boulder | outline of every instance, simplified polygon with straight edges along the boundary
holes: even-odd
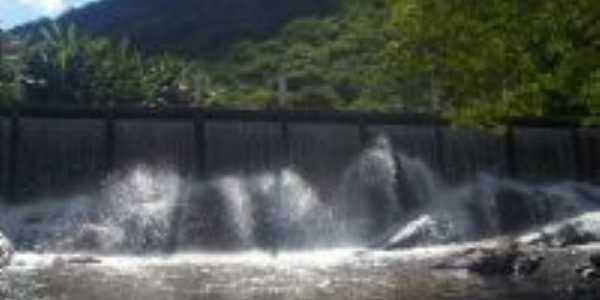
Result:
[[[590,280],[591,279],[600,279],[600,271],[596,268],[592,266],[586,265],[587,266],[582,266],[575,269],[576,273],[578,274],[584,279]]]
[[[592,254],[589,259],[590,264],[588,265],[584,265],[579,267],[575,270],[577,274],[578,274],[584,279],[596,279],[594,280],[600,279],[600,253],[595,253],[597,254]]]
[[[441,269],[465,269],[471,272],[486,276],[497,275],[501,275],[508,276],[512,275],[519,276],[524,276],[532,274],[538,270],[542,263],[544,258],[542,256],[520,250],[516,243],[512,243],[507,246],[502,246],[494,248],[489,248],[477,247],[468,249],[458,254],[448,258],[444,261],[434,266],[434,268]]]
[[[600,213],[595,212],[588,213],[563,221],[545,226],[540,231],[524,235],[518,239],[520,243],[528,245],[541,245],[551,247],[559,247],[559,248],[577,245],[582,245],[594,242],[600,241],[600,232],[596,229],[600,227]]]
[[[600,269],[600,253],[595,253],[590,256],[590,263],[596,268]]]
[[[530,255],[519,255],[513,265],[513,271],[514,275],[519,276],[526,276],[535,273],[541,266],[545,258],[543,256],[530,254]]]
[[[14,253],[14,249],[11,242],[1,233],[0,234],[0,269],[5,267],[9,265],[11,262]]]
[[[424,215],[400,227],[395,234],[385,241],[381,247],[387,250],[416,247],[417,246],[426,246],[438,244],[444,244],[458,239],[458,235],[455,231],[451,218],[440,215]]]

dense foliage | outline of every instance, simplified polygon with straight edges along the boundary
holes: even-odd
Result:
[[[10,78],[23,91],[19,99],[27,105],[46,106],[51,105],[56,106],[75,105],[80,106],[139,105],[152,106],[176,104],[192,104],[197,100],[194,90],[188,82],[192,76],[196,76],[195,65],[175,56],[167,55],[145,57],[125,40],[114,42],[106,38],[93,38],[78,32],[74,26],[62,28],[55,24],[41,29],[42,39],[29,44],[18,52],[19,70],[18,75]]]
[[[82,30],[97,35],[126,36],[133,43],[142,47],[145,52],[159,53],[167,51],[194,56],[218,56],[229,48],[235,42],[245,39],[262,39],[276,34],[284,24],[295,18],[306,16],[322,16],[335,9],[337,0],[167,0],[104,0],[92,2],[86,7],[68,12],[56,21],[62,25],[75,24]],[[39,28],[48,26],[51,22],[46,19],[12,30],[18,33],[37,32]]]
[[[277,82],[283,78],[287,81],[287,94],[285,98],[285,105],[294,108],[337,108],[388,109],[400,84],[380,73],[383,67],[380,52],[385,45],[386,31],[384,24],[386,14],[381,1],[357,1],[349,4],[342,13],[326,17],[301,18],[288,23],[279,34],[265,41],[255,42],[247,41],[238,43],[228,56],[216,63],[207,64],[215,81],[224,84],[231,95],[225,99],[243,99],[255,104],[271,105],[276,102]]]
[[[128,103],[149,105],[180,104],[256,109],[283,105],[290,108],[350,109],[387,111],[400,110],[440,113],[460,123],[496,124],[516,116],[583,116],[589,119],[600,118],[600,7],[592,0],[525,1],[515,0],[489,0],[476,2],[464,0],[365,0],[295,1],[253,0],[202,1],[172,0],[133,1],[103,0],[80,10],[71,11],[58,20],[59,27],[44,21],[18,28],[14,32],[34,36],[22,56],[20,67],[2,68],[11,74],[21,72],[21,76],[2,76],[23,79],[26,93],[13,90],[12,94],[32,102],[96,105]],[[81,34],[65,25],[72,23],[87,34]],[[125,37],[132,43],[115,42]],[[164,50],[172,54],[159,56]]]
[[[463,0],[390,0],[392,12],[391,24],[398,34],[388,42],[387,49],[391,72],[398,72],[407,78],[424,78],[428,86],[433,87],[429,97],[432,102],[440,102],[441,108],[457,120],[498,121],[512,116],[533,115],[598,115],[600,60],[600,8],[594,0],[523,1],[517,0],[492,0],[475,2]]]
[[[20,60],[14,55],[13,51],[8,52],[12,40],[8,34],[0,31],[0,106],[6,106],[11,105],[22,99],[22,86],[20,82],[20,75],[22,72],[22,66]]]

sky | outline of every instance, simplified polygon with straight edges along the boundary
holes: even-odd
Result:
[[[56,17],[69,8],[80,6],[95,0],[0,0],[0,28],[4,29],[8,29],[21,24],[43,17]]]

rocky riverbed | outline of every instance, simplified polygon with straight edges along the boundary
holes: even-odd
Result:
[[[141,300],[162,299],[184,300],[199,299],[295,299],[301,300],[324,299],[381,299],[385,300],[406,299],[489,299],[494,300],[517,299],[573,300],[588,299],[600,299],[600,280],[583,278],[576,270],[578,266],[589,265],[590,255],[600,250],[600,245],[550,250],[538,249],[545,258],[537,271],[527,276],[503,275],[481,275],[462,268],[446,269],[436,268],[441,262],[463,254],[474,245],[436,247],[390,252],[346,250],[324,251],[281,254],[277,257],[257,252],[221,255],[213,254],[184,254],[168,257],[124,257],[110,256],[92,257],[79,255],[17,254],[11,265],[0,274],[0,295],[1,299],[54,300],[69,300],[92,299],[104,300],[123,299]]]

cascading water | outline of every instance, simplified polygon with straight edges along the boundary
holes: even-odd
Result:
[[[169,241],[169,232],[172,222],[172,214],[183,189],[183,182],[176,174],[163,171],[155,171],[138,165],[125,174],[110,179],[102,190],[95,194],[90,194],[61,201],[46,199],[38,203],[16,206],[3,207],[0,223],[10,237],[12,237],[18,246],[26,250],[49,251],[73,251],[82,250],[96,252],[129,252],[160,251],[166,248]]]
[[[389,248],[466,241],[501,235],[514,235],[555,226],[587,213],[585,221],[600,207],[600,189],[592,185],[566,181],[558,184],[532,183],[505,178],[508,167],[506,142],[498,136],[478,131],[402,126],[372,126],[366,131],[374,138],[361,151],[360,134],[353,125],[289,123],[284,138],[282,125],[277,122],[246,122],[206,121],[203,137],[206,173],[196,177],[199,164],[197,134],[193,123],[184,121],[120,121],[115,126],[112,171],[104,179],[92,184],[90,179],[107,170],[102,151],[111,142],[98,132],[106,126],[101,121],[85,120],[60,121],[59,126],[51,126],[54,121],[31,119],[22,122],[23,130],[17,145],[22,151],[16,168],[17,196],[34,198],[21,204],[4,204],[0,217],[0,228],[13,240],[19,249],[58,252],[83,251],[107,253],[155,253],[179,251],[234,251],[260,248],[269,250],[376,246]],[[530,182],[539,182],[546,172],[552,178],[574,178],[575,151],[569,131],[549,129],[518,129],[514,135],[516,175]],[[2,137],[7,138],[9,125],[2,127]],[[34,150],[40,147],[51,149],[40,155]],[[77,182],[79,176],[86,182],[82,187],[69,181]],[[58,185],[69,184],[64,192]]]
[[[321,203],[311,187],[289,168],[280,171],[245,177],[227,176],[199,185],[184,204],[184,212],[181,223],[181,232],[179,238],[179,247],[188,250],[237,250],[258,247],[268,248],[275,247],[292,247],[318,243],[320,239],[315,233],[327,227],[328,208]],[[310,242],[306,239],[311,236]]]
[[[422,161],[395,151],[387,137],[380,136],[351,162],[339,177],[338,186],[330,199],[322,199],[316,188],[291,168],[246,175],[228,175],[204,182],[191,180],[166,169],[137,165],[109,178],[99,192],[76,197],[67,201],[42,201],[20,206],[6,206],[0,219],[2,227],[21,249],[58,252],[81,251],[112,253],[141,253],[171,251],[217,251],[259,248],[270,249],[297,249],[309,247],[331,247],[372,245],[391,248],[473,240],[500,235],[519,233],[541,228],[545,225],[566,220],[600,208],[600,189],[590,185],[571,182],[554,185],[530,185],[483,174],[473,181],[457,187],[446,184]]]
[[[567,178],[570,179],[576,178],[576,171],[577,165],[575,157],[575,148],[572,144],[573,139],[571,131],[567,129],[537,129],[528,128],[524,129],[515,130],[515,152],[519,154],[516,157],[516,175],[520,178],[531,180],[559,180]]]
[[[465,250],[471,243],[506,236],[528,245],[560,246],[600,241],[600,188],[592,184],[573,181],[575,153],[584,161],[592,161],[596,140],[585,138],[576,152],[571,143],[575,140],[562,129],[554,140],[554,130],[516,130],[509,160],[507,138],[481,131],[409,126],[368,126],[364,132],[349,124],[312,124],[304,123],[204,121],[201,125],[186,121],[116,121],[113,127],[98,121],[72,120],[51,131],[52,120],[23,122],[25,128],[16,148],[23,150],[16,165],[16,199],[0,203],[0,231],[13,241],[17,249],[11,265],[0,273],[0,298],[12,299],[320,299],[440,299],[508,299],[504,291],[516,289],[513,280],[494,289],[479,279],[442,277],[424,265]],[[556,299],[543,293],[548,283],[525,286],[536,291],[531,298]],[[558,266],[549,277],[560,283],[571,272]],[[113,135],[90,134],[103,137],[97,140],[88,137],[89,132],[114,127]],[[597,170],[592,162],[582,171],[589,176]],[[0,128],[2,139],[7,137],[8,126]],[[11,156],[0,150],[0,162]],[[574,261],[567,260],[562,265],[574,266]],[[548,167],[543,161],[555,159]],[[409,250],[385,251],[400,248]]]

